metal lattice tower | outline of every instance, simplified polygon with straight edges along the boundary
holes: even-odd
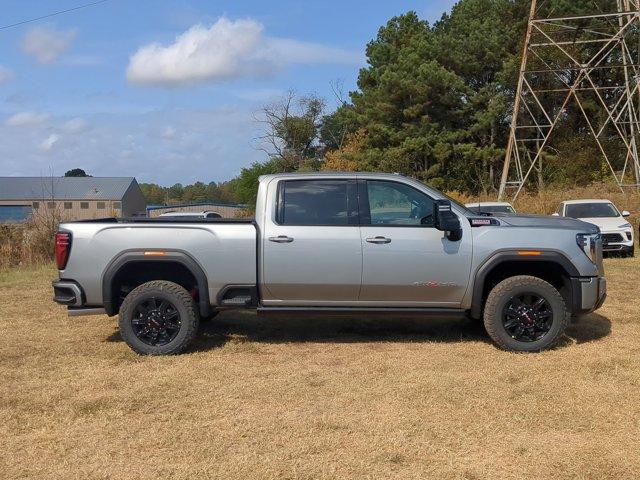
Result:
[[[603,1],[584,0],[584,5],[592,5],[597,12],[588,15],[570,16],[554,16],[545,0],[532,0],[504,165],[498,197],[502,199],[509,188],[515,199],[533,174],[541,174],[545,156],[560,153],[552,147],[553,133],[566,118],[570,109],[584,121],[587,131],[596,144],[619,187],[640,187],[640,168],[637,139],[640,128],[638,117],[640,106],[640,0],[611,0],[609,5]]]

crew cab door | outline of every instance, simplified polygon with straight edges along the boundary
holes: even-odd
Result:
[[[265,220],[262,235],[262,300],[265,305],[289,305],[312,306],[352,304],[357,300],[361,283],[362,261],[362,250],[358,222],[356,179],[311,178],[313,179],[278,180],[276,188],[269,187],[271,211],[265,212]]]
[[[461,219],[463,231],[462,239],[455,241],[449,240],[444,232],[437,230],[434,226],[434,200],[423,192],[407,184],[391,180],[359,180],[361,238],[363,253],[363,267],[361,292],[359,298],[360,302],[378,302],[383,306],[428,306],[457,308],[461,303],[469,281],[472,257],[472,243],[469,223]]]

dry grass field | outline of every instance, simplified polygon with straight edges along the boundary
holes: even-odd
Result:
[[[458,479],[639,479],[640,471],[640,259],[607,259],[610,296],[603,309],[571,326],[562,344],[555,350],[537,354],[510,354],[494,348],[478,325],[468,321],[333,319],[260,319],[251,314],[226,314],[203,326],[201,338],[193,350],[179,357],[139,358],[120,340],[115,319],[102,316],[68,319],[63,308],[52,303],[50,281],[55,272],[50,266],[0,271],[0,477],[4,479],[185,479],[208,478],[234,479],[415,478]]]

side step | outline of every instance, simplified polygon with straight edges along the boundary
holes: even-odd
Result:
[[[258,299],[257,289],[255,285],[228,285],[219,293],[217,302],[220,307],[252,307],[257,305]]]
[[[257,314],[266,316],[275,315],[279,316],[288,315],[320,315],[324,314],[328,315],[361,316],[407,316],[441,318],[464,318],[466,315],[466,310],[462,309],[444,308],[438,308],[384,307],[285,307],[259,306],[257,309]]]

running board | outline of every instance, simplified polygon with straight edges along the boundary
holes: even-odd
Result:
[[[466,310],[462,309],[444,308],[382,307],[284,307],[258,306],[257,313],[264,316],[277,315],[319,315],[323,314],[334,315],[356,316],[360,315],[371,316],[389,316],[391,315],[400,316],[434,317],[437,318],[464,318],[466,315]]]

